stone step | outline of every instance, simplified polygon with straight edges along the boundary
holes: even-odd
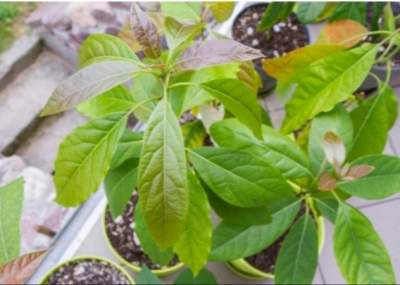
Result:
[[[0,152],[7,155],[12,154],[17,145],[25,138],[27,133],[34,129],[43,119],[38,119],[38,116],[57,85],[65,78],[73,72],[73,68],[60,58],[48,50],[44,50],[30,66],[18,74],[4,89],[0,90]]]

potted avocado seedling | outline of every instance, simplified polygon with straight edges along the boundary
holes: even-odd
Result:
[[[292,12],[294,3],[272,2],[273,3],[252,4],[245,8],[235,19],[232,28],[232,38],[253,48],[261,50],[265,57],[270,59],[282,56],[295,49],[303,47],[309,44],[310,40],[308,31],[306,26],[300,22],[295,13]],[[263,94],[275,88],[276,81],[263,71],[260,59],[254,61],[255,67],[259,73],[262,80],[262,86],[259,93]]]
[[[128,207],[129,217],[135,208],[134,217],[127,221],[136,234],[142,250],[153,258],[160,253],[177,256],[197,277],[208,260],[218,260],[231,263],[258,254],[282,238],[282,244],[274,247],[278,252],[273,269],[269,268],[263,273],[274,274],[275,283],[311,283],[317,266],[319,249],[323,240],[321,216],[330,220],[335,226],[334,243],[336,258],[343,275],[349,283],[395,283],[393,269],[384,245],[366,216],[345,202],[351,196],[372,199],[386,198],[400,190],[400,158],[381,155],[391,126],[396,117],[395,101],[387,79],[381,82],[377,94],[363,101],[355,100],[353,94],[365,79],[374,63],[379,48],[399,33],[394,30],[377,44],[361,44],[350,47],[329,44],[303,47],[276,59],[268,59],[264,66],[280,81],[296,86],[285,107],[286,114],[280,131],[270,127],[257,99],[254,77],[242,65],[265,56],[257,50],[230,39],[200,39],[199,11],[189,4],[183,3],[196,17],[192,21],[165,16],[164,27],[168,49],[161,49],[158,31],[148,16],[134,3],[132,10],[132,29],[146,56],[141,61],[119,38],[94,34],[85,41],[80,50],[81,69],[57,87],[42,114],[47,115],[56,114],[79,105],[78,109],[89,117],[89,122],[71,132],[61,144],[56,161],[55,181],[58,203],[65,206],[78,206],[96,192],[105,177],[107,197],[113,221],[105,219],[110,235],[120,230],[115,224]],[[126,128],[127,118],[132,115],[143,122],[144,133],[132,132]],[[207,117],[204,108],[218,106],[224,116]],[[221,217],[221,222],[213,232],[211,208]],[[365,273],[357,274],[365,266],[381,273],[373,275]],[[133,189],[137,189],[138,204],[130,204]],[[200,121],[187,120],[188,112],[195,115]],[[129,232],[130,242],[135,240],[135,235]],[[204,140],[204,131],[212,138]],[[368,244],[362,239],[369,236]]]
[[[49,272],[42,280],[41,284],[114,284],[127,284],[125,285],[135,284],[131,277],[123,268],[111,261],[100,257],[79,257],[67,261],[57,266],[51,270]]]

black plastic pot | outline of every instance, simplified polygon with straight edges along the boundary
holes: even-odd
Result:
[[[400,64],[397,64],[392,67],[392,71],[390,80],[389,82],[391,87],[396,87],[400,86]],[[372,76],[370,74],[365,81],[363,83],[360,88],[360,90],[366,91],[376,89],[378,86],[377,80]],[[376,75],[379,79],[383,81],[386,79],[387,73],[387,69],[385,65],[384,66],[378,65],[374,65],[371,70],[372,73]]]
[[[266,95],[276,87],[276,80],[268,75],[263,69],[261,64],[261,60],[257,60],[253,62],[255,67],[262,81],[262,86],[259,91],[259,95]],[[234,28],[245,12],[249,10],[250,8],[259,7],[267,8],[268,4],[266,3],[259,3],[255,4],[251,4],[246,6],[236,17],[233,22],[231,29],[233,39],[242,42],[237,38],[235,38]],[[306,36],[306,45],[310,44],[310,37],[308,29],[305,25],[302,25],[303,31]],[[291,17],[297,17],[293,12]],[[245,45],[247,43],[241,42]]]

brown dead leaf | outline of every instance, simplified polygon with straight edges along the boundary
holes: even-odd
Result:
[[[319,190],[324,191],[331,191],[335,189],[337,181],[336,180],[330,173],[326,172],[321,175],[319,182]]]
[[[45,251],[40,251],[31,253],[18,257],[0,268],[0,284],[23,284],[30,278],[37,268],[41,262],[45,255]]]
[[[342,45],[346,47],[351,47],[355,45],[361,41],[367,31],[368,32],[367,28],[355,21],[347,19],[343,19],[345,20],[340,20],[332,22],[327,24],[321,32],[317,41],[318,44],[335,44]]]

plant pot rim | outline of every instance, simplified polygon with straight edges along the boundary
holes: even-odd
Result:
[[[257,280],[274,279],[274,274],[270,273],[264,272],[256,268],[249,263],[243,258],[227,262],[225,264],[231,271],[245,279],[253,280]],[[320,255],[325,241],[325,226],[323,217],[319,216],[316,221],[317,225],[318,245],[318,249]]]
[[[377,70],[384,71],[386,72],[387,68],[386,65],[382,65],[374,64],[372,68],[373,69]],[[395,63],[392,67],[392,72],[400,71],[400,63]],[[393,74],[392,75],[393,77]]]
[[[113,246],[107,234],[106,225],[106,215],[108,203],[106,206],[103,212],[102,219],[102,224],[103,234],[105,238],[107,244],[109,248],[114,255],[119,261],[132,270],[137,273],[141,271],[140,267],[131,263],[124,258]],[[160,277],[166,276],[176,272],[185,266],[182,262],[178,262],[178,263],[172,266],[165,267],[160,269],[152,270],[150,271]]]
[[[46,283],[49,277],[55,272],[64,266],[68,264],[75,263],[77,263],[81,261],[90,260],[100,261],[105,263],[113,267],[123,274],[130,284],[135,284],[135,282],[132,277],[123,267],[112,261],[104,257],[96,256],[79,256],[67,260],[55,266],[48,271],[42,279],[39,284],[48,284]]]

